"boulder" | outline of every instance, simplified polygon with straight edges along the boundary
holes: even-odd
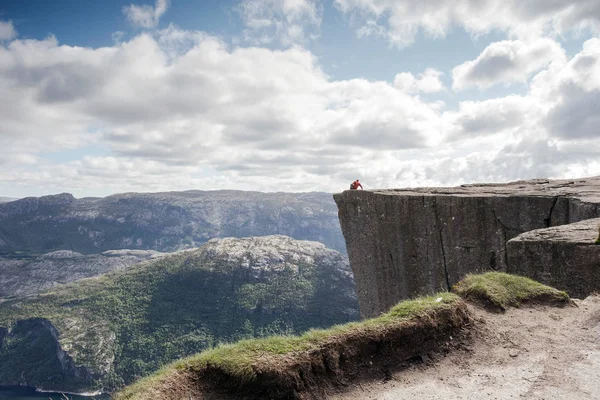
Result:
[[[508,265],[507,272],[529,277],[544,284],[566,291],[571,297],[583,298],[600,289],[600,246],[595,244],[594,240],[598,237],[598,228],[600,224],[600,217],[576,223],[543,229],[535,230],[521,234],[507,243]]]

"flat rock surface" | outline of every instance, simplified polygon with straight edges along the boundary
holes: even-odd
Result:
[[[424,362],[392,375],[390,380],[353,386],[349,392],[328,397],[333,400],[375,399],[380,400],[413,399],[425,400],[450,399],[478,400],[483,399],[542,399],[547,400],[600,399],[600,296],[591,296],[582,301],[576,301],[577,306],[562,308],[511,309],[504,314],[491,314],[475,307],[471,308],[477,319],[474,345],[452,353],[438,362]]]
[[[507,183],[501,183],[467,184],[455,187],[433,187],[398,189],[379,189],[369,190],[369,192],[390,195],[410,195],[412,194],[421,196],[429,194],[433,195],[496,196],[508,196],[512,195],[529,196],[547,196],[552,197],[556,196],[571,197],[590,202],[600,202],[600,176],[596,177],[592,177],[568,180],[558,180],[538,179],[518,181]],[[359,189],[351,193],[361,193]]]
[[[569,242],[575,244],[581,244],[594,245],[594,239],[598,237],[600,222],[600,218],[595,218],[575,223],[542,229],[538,229],[524,233],[511,240],[524,242],[531,241]]]

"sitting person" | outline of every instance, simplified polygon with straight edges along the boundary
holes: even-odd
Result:
[[[357,190],[359,186],[360,187],[362,191],[363,188],[361,184],[357,178],[350,186],[351,191],[352,190]]]

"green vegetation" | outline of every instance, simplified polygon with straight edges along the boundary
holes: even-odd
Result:
[[[92,373],[87,388],[115,388],[155,371],[166,363],[219,345],[248,338],[301,333],[311,328],[328,326],[358,319],[358,309],[351,276],[335,263],[298,263],[279,269],[258,271],[241,267],[239,261],[212,257],[203,251],[194,251],[136,265],[126,270],[76,282],[30,299],[0,303],[0,382],[18,381],[21,371],[19,366],[28,361],[30,352],[25,347],[6,346],[9,336],[2,333],[2,327],[11,329],[17,321],[39,318],[49,321],[60,333],[60,343],[77,364],[86,366]],[[46,347],[36,352],[37,363],[55,363],[55,342],[49,340]],[[64,379],[58,376],[49,382],[47,376],[36,375],[28,383],[44,381],[46,386],[60,386]],[[40,368],[29,364],[28,369],[36,373]],[[114,354],[115,362],[104,367]],[[50,360],[39,358],[40,354],[46,355]]]
[[[173,399],[183,397],[178,393],[174,393],[175,387],[184,390],[187,395],[197,390],[199,382],[211,382],[210,374],[215,372],[224,379],[228,387],[250,387],[254,384],[260,386],[258,374],[269,369],[281,370],[280,381],[269,381],[269,385],[294,385],[293,370],[304,368],[303,363],[313,360],[324,359],[335,343],[344,349],[343,354],[361,357],[360,351],[346,346],[360,346],[374,339],[380,345],[393,336],[390,348],[402,348],[406,337],[396,333],[406,327],[403,332],[410,332],[414,327],[408,328],[410,322],[414,322],[432,331],[442,326],[459,325],[441,317],[443,310],[455,311],[464,306],[459,296],[502,311],[509,307],[517,307],[524,303],[545,303],[562,305],[570,302],[567,294],[524,277],[495,272],[481,275],[469,275],[452,289],[457,293],[444,293],[399,303],[387,313],[376,318],[334,326],[324,330],[311,330],[300,336],[277,336],[266,338],[243,340],[234,344],[222,345],[170,364],[151,376],[145,378],[117,394],[118,400],[141,400],[149,398]],[[421,331],[417,333],[419,346],[426,333]],[[430,320],[429,326],[422,323]],[[323,375],[320,379],[329,379]]]
[[[35,319],[33,320],[21,321],[15,325],[12,334],[4,340],[2,351],[2,360],[0,368],[4,371],[22,371],[18,378],[25,379],[29,379],[36,375],[47,378],[44,384],[53,383],[65,385],[73,385],[71,378],[61,373],[60,362],[57,357],[48,357],[40,362],[39,354],[51,354],[56,353],[56,342],[49,331],[44,329],[41,322]]]
[[[599,227],[599,234],[596,240],[595,239],[595,244],[598,245],[600,245],[600,225]]]
[[[528,278],[497,272],[489,272],[479,275],[471,274],[453,287],[453,291],[465,299],[478,303],[494,310],[504,311],[509,307],[520,307],[521,304],[530,303],[568,304],[569,300],[569,296],[564,292],[544,285]]]
[[[144,393],[162,385],[164,381],[181,371],[189,372],[201,377],[203,372],[209,367],[221,371],[227,378],[229,384],[244,385],[257,379],[256,370],[257,364],[273,357],[292,357],[320,349],[333,342],[342,343],[350,338],[363,337],[383,337],[391,330],[400,326],[408,321],[432,317],[435,313],[445,309],[456,309],[462,302],[459,297],[450,293],[442,293],[437,295],[401,302],[387,313],[376,318],[334,326],[325,330],[311,330],[300,336],[276,336],[267,338],[244,340],[234,344],[223,345],[171,364],[155,374],[138,382],[120,393],[119,400],[148,398]]]

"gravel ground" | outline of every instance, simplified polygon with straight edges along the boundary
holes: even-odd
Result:
[[[576,306],[561,308],[547,307],[512,309],[503,314],[493,314],[471,306],[477,321],[474,341],[438,361],[426,361],[396,373],[387,381],[365,383],[354,385],[342,394],[330,396],[330,400],[372,399],[380,400],[417,399],[421,400],[448,399],[482,400],[489,399],[522,399],[567,400],[600,399],[600,296],[591,296],[584,300],[575,300]]]

